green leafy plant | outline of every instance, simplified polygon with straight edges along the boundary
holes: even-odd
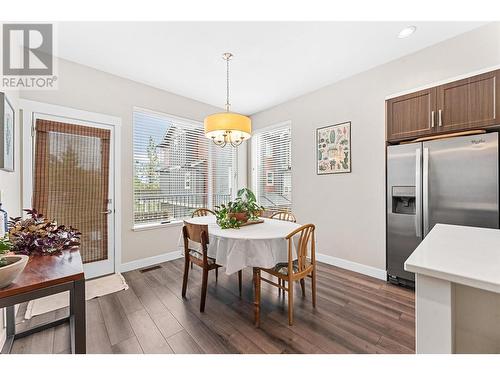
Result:
[[[12,248],[12,244],[9,241],[7,236],[0,238],[0,267],[3,267],[7,265],[7,261],[2,256],[9,252]]]
[[[257,204],[255,195],[249,188],[242,188],[237,192],[237,196],[235,200],[215,207],[217,223],[222,229],[235,228],[239,228],[244,221],[251,220],[255,220],[264,208]]]

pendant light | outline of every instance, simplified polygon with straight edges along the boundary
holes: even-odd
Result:
[[[248,117],[234,112],[230,112],[229,91],[229,63],[233,56],[231,53],[224,53],[223,58],[226,62],[226,97],[225,112],[217,113],[207,116],[204,121],[204,128],[206,137],[212,140],[216,145],[223,147],[230,143],[234,147],[238,146],[244,141],[251,137],[251,119]]]

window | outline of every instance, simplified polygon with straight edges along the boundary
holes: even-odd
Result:
[[[202,123],[135,108],[133,116],[134,126],[133,140],[134,146],[134,225],[166,223],[189,217],[196,208],[206,207],[210,208],[230,200],[233,194],[236,165],[236,151],[233,147],[223,149],[213,144],[205,137]]]
[[[286,123],[267,128],[255,133],[252,139],[252,152],[253,188],[260,204],[267,208],[286,209],[291,209],[292,199],[291,172],[291,123]]]
[[[274,172],[268,170],[266,173],[266,186],[274,186]]]

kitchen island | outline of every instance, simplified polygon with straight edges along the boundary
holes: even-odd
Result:
[[[415,273],[416,295],[416,353],[500,353],[500,230],[452,225],[437,224],[429,233],[405,262],[405,270]]]

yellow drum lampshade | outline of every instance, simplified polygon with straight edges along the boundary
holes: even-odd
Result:
[[[240,142],[249,139],[251,136],[251,120],[249,117],[239,114],[231,112],[221,112],[223,113],[218,113],[207,116],[204,121],[204,125],[205,135],[209,138],[215,140],[220,140],[225,137],[229,137],[234,141],[238,141]]]

